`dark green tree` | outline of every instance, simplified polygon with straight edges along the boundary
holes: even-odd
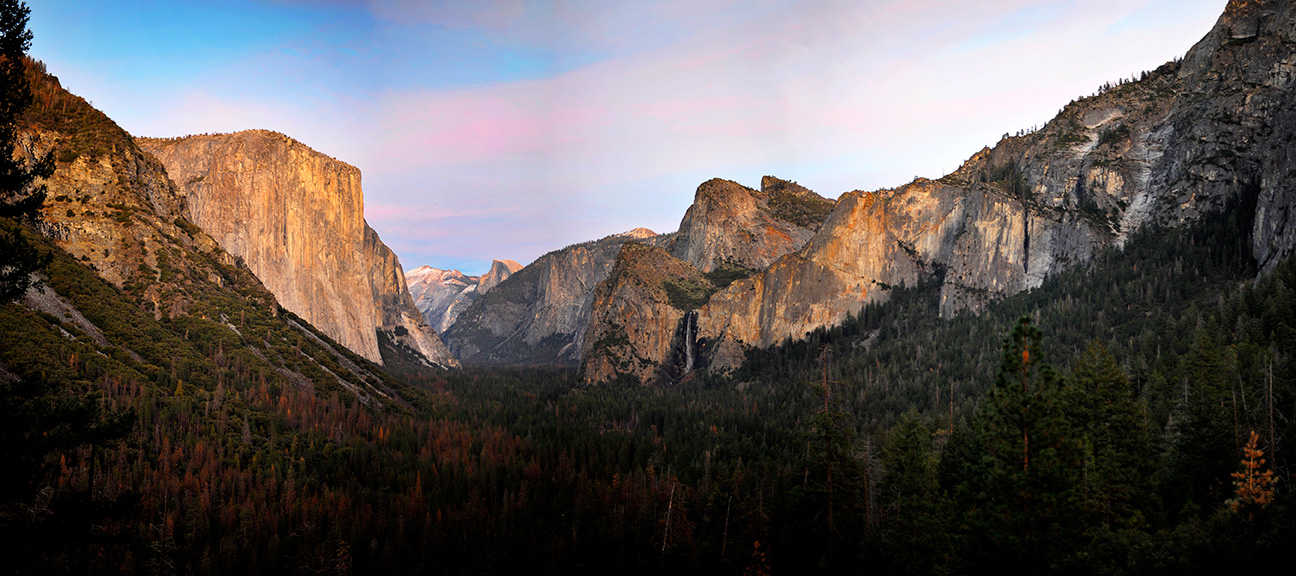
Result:
[[[1059,400],[1060,379],[1052,367],[1042,361],[1040,346],[1043,335],[1028,317],[1021,317],[1005,341],[999,376],[987,395],[974,424],[982,458],[973,467],[973,474],[960,486],[971,506],[968,521],[970,548],[966,549],[974,571],[1048,572],[1073,547],[1080,515],[1077,490],[1081,462],[1079,443],[1073,439]]]
[[[25,3],[15,0],[0,0],[0,302],[8,302],[22,295],[33,282],[31,274],[49,263],[48,256],[40,254],[24,237],[19,223],[37,218],[46,194],[44,184],[35,184],[38,179],[48,177],[53,171],[52,155],[48,154],[30,164],[14,158],[18,118],[31,103],[32,97],[25,73],[25,55],[32,37],[27,27],[29,11]]]
[[[1239,438],[1234,429],[1234,400],[1229,383],[1237,376],[1231,349],[1223,344],[1223,337],[1213,317],[1197,330],[1192,349],[1187,356],[1183,380],[1180,384],[1182,395],[1174,409],[1167,433],[1172,449],[1169,455],[1168,477],[1163,487],[1168,513],[1193,515],[1197,512],[1210,512],[1220,506],[1231,493],[1233,473],[1241,456]]]
[[[893,570],[905,574],[939,574],[945,567],[950,549],[948,503],[937,481],[932,433],[914,410],[910,410],[889,434],[882,455],[884,470],[880,486],[885,516],[881,532],[882,548]]]
[[[823,406],[810,418],[810,428],[805,437],[806,444],[805,473],[802,491],[798,494],[801,520],[805,527],[791,536],[802,555],[801,563],[828,572],[837,572],[849,566],[858,553],[858,545],[862,542],[866,500],[865,473],[863,465],[855,453],[854,423],[851,413],[844,408],[839,394],[834,394],[834,389],[842,385],[828,379],[826,351],[820,361],[824,363],[821,382],[816,386],[823,395]]]
[[[1085,508],[1108,529],[1133,528],[1143,525],[1152,508],[1152,483],[1156,459],[1142,407],[1135,398],[1125,374],[1101,341],[1093,340],[1074,366],[1063,397],[1068,418],[1083,447],[1084,461],[1081,483]]]

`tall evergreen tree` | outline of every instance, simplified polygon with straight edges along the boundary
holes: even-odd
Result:
[[[30,10],[20,0],[0,0],[0,302],[8,302],[22,295],[32,282],[31,274],[48,264],[48,256],[42,255],[25,239],[18,223],[37,218],[45,197],[45,185],[34,185],[37,179],[48,177],[53,171],[52,155],[48,154],[31,165],[13,158],[18,118],[31,102],[32,98],[25,71],[25,55],[32,38],[31,32],[26,28]]]
[[[976,563],[973,571],[1001,571],[1009,567],[1027,573],[1047,572],[1059,558],[1064,558],[1072,546],[1080,515],[1076,490],[1080,467],[1080,450],[1069,429],[1058,398],[1060,379],[1052,367],[1042,361],[1040,346],[1043,335],[1028,317],[1021,317],[1005,341],[999,376],[985,399],[974,423],[982,458],[973,468],[975,473],[961,487],[971,505],[968,522],[971,548],[966,551]]]
[[[1234,432],[1233,401],[1229,384],[1231,378],[1237,377],[1231,351],[1225,346],[1216,321],[1212,318],[1197,330],[1192,350],[1187,357],[1181,395],[1172,416],[1173,420],[1167,430],[1172,449],[1169,455],[1168,477],[1163,487],[1168,513],[1175,515],[1214,511],[1231,493],[1231,476],[1241,455],[1238,435]]]
[[[1082,473],[1083,497],[1086,509],[1108,529],[1142,526],[1153,505],[1151,501],[1155,457],[1142,407],[1135,399],[1126,376],[1112,355],[1100,341],[1094,340],[1073,367],[1063,398],[1067,416],[1083,447],[1085,460]]]
[[[948,503],[938,485],[931,432],[914,410],[910,410],[890,433],[883,449],[884,471],[880,487],[885,513],[882,535],[882,546],[895,572],[907,574],[931,574],[940,572],[949,558]]]

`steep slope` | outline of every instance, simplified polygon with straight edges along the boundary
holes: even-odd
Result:
[[[573,365],[578,362],[593,300],[594,289],[610,272],[618,252],[624,243],[634,240],[656,243],[664,240],[649,229],[638,228],[629,232],[575,245],[545,254],[509,277],[472,303],[443,335],[447,346],[464,364],[548,364]]]
[[[439,334],[444,333],[455,321],[460,313],[479,297],[523,267],[513,260],[493,260],[490,270],[482,276],[468,276],[457,270],[441,270],[424,265],[406,272],[405,277],[416,307],[422,312],[427,322]]]
[[[814,328],[838,323],[870,301],[885,299],[892,286],[932,278],[942,282],[940,312],[947,317],[967,308],[976,309],[991,299],[1039,286],[1045,277],[1089,258],[1099,246],[1122,243],[1129,233],[1151,223],[1178,225],[1214,211],[1232,199],[1255,208],[1252,251],[1264,269],[1291,253],[1296,232],[1291,146],[1296,134],[1293,100],[1296,24],[1289,2],[1233,1],[1212,31],[1179,62],[1168,64],[1138,81],[1106,87],[1097,95],[1071,103],[1040,131],[1002,140],[993,150],[983,150],[952,174],[938,181],[921,179],[897,189],[845,194],[807,247],[780,260],[761,274],[734,283],[699,311],[699,336],[713,342],[713,367],[739,364],[743,348],[799,338]]]
[[[695,304],[690,300],[704,297],[714,291],[712,284],[693,266],[672,256],[663,249],[629,241],[619,251],[609,277],[598,285],[595,291],[591,317],[581,350],[583,380],[587,383],[604,382],[627,376],[644,383],[663,384],[674,382],[693,368],[694,355],[693,325],[689,321]],[[663,361],[669,359],[673,350],[683,350],[680,362],[665,362],[666,370],[662,369]]]
[[[286,308],[298,314],[352,350],[373,361],[383,363],[378,330],[403,330],[410,347],[426,357],[426,362],[450,366],[454,361],[408,298],[400,268],[393,255],[364,222],[360,170],[319,153],[283,135],[266,131],[255,130],[231,134],[165,139],[138,138],[139,146],[157,157],[180,188],[188,218],[215,238],[225,250],[243,259]]]
[[[666,250],[655,250],[637,245],[629,254],[623,249],[612,275],[598,285],[582,354],[582,372],[585,383],[598,383],[628,375],[645,383],[663,385],[680,381],[688,372],[703,365],[697,347],[695,310],[709,299],[716,289],[767,267],[778,258],[803,247],[833,207],[833,203],[792,182],[765,175],[760,192],[728,180],[712,179],[699,186],[676,234],[659,242]]]
[[[6,308],[5,332],[26,335],[6,344],[6,362],[12,368],[67,351],[71,358],[97,358],[97,370],[117,371],[165,385],[164,394],[223,395],[222,383],[234,372],[245,380],[256,373],[263,385],[288,386],[307,391],[348,393],[371,405],[404,405],[409,391],[371,363],[347,350],[283,308],[242,262],[183,216],[184,203],[160,162],[136,146],[131,136],[84,100],[65,92],[41,64],[32,62],[27,72],[37,99],[24,115],[19,147],[27,158],[53,152],[56,171],[45,181],[49,191],[38,230],[47,238],[54,262],[45,270],[46,287],[29,291],[22,307],[45,315],[25,313],[16,306]],[[56,346],[39,343],[40,335],[53,333],[67,340]],[[70,370],[91,373],[92,363],[71,361]]]
[[[522,268],[522,265],[512,260],[504,259],[506,260],[493,260],[490,270],[479,278],[478,293],[483,294],[488,292],[500,283]]]
[[[402,364],[402,370],[408,372],[435,365],[454,365],[455,361],[438,336],[426,322],[414,303],[399,262],[395,254],[381,241],[376,232],[366,224],[364,230],[364,252],[369,269],[369,284],[372,288],[372,300],[378,307],[378,319],[380,323],[376,328],[383,364],[390,367],[397,363]]]

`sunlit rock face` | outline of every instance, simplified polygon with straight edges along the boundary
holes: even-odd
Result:
[[[662,248],[631,242],[621,248],[608,278],[599,284],[595,292],[590,321],[584,338],[582,352],[582,378],[587,384],[605,382],[624,377],[648,384],[668,385],[692,369],[691,358],[695,344],[685,320],[690,308],[688,296],[708,294],[713,288],[710,283],[694,266],[672,256]],[[686,358],[683,366],[674,366],[665,360],[682,354]]]
[[[242,258],[285,308],[302,317],[345,346],[372,361],[383,363],[376,330],[403,327],[432,364],[452,364],[453,360],[411,301],[395,257],[364,222],[360,170],[317,152],[279,133],[255,130],[232,134],[196,136],[172,139],[137,139],[138,144],[160,160],[186,200],[186,215],[230,253]]]
[[[229,282],[222,269],[238,268],[238,262],[198,229],[188,230],[183,220],[184,200],[168,177],[163,165],[136,145],[131,136],[86,101],[63,90],[57,78],[46,73],[43,66],[29,61],[28,75],[34,90],[45,96],[26,110],[18,120],[14,156],[28,163],[53,155],[55,162],[54,172],[43,181],[47,194],[37,226],[42,233],[116,287],[134,292],[149,305],[155,318],[189,315],[205,286]],[[267,301],[258,304],[273,305],[267,293]]]
[[[726,283],[768,267],[773,261],[806,245],[831,210],[833,203],[792,182],[765,175],[760,191],[727,180],[713,179],[701,184],[675,235],[659,237],[653,246],[629,242],[623,247],[608,278],[598,284],[582,350],[582,378],[588,385],[626,377],[648,384],[662,386],[677,383],[701,365],[696,311],[716,289],[716,282]]]
[[[461,361],[467,364],[521,364],[574,365],[578,363],[594,297],[594,290],[608,275],[622,245],[630,241],[657,243],[667,240],[648,229],[638,228],[625,233],[570,246],[544,255],[512,274],[473,302],[444,333],[445,342]]]
[[[1296,50],[1296,20],[1288,1],[1231,1],[1216,26],[1180,62],[1170,63],[1134,82],[1122,83],[1072,103],[1040,130],[1002,139],[994,148],[977,153],[955,172],[936,181],[919,179],[898,189],[844,194],[825,223],[803,249],[781,258],[763,272],[730,285],[699,310],[698,335],[712,342],[710,366],[724,368],[740,364],[743,348],[802,338],[812,329],[838,323],[870,301],[885,299],[892,287],[927,280],[941,283],[941,312],[948,316],[1039,285],[1051,274],[1089,259],[1097,248],[1123,243],[1132,231],[1151,225],[1178,225],[1213,214],[1230,202],[1254,208],[1252,254],[1263,272],[1291,253],[1296,242],[1296,182],[1288,176],[1296,165],[1291,141],[1296,140]]]
[[[464,310],[480,295],[488,292],[523,266],[511,260],[494,260],[489,271],[481,276],[468,276],[457,270],[445,270],[422,266],[406,272],[405,276],[416,306],[423,314],[428,324],[439,333],[444,333],[455,321],[460,313]]]
[[[762,271],[781,256],[804,246],[821,224],[834,203],[796,184],[765,175],[760,192],[728,180],[712,179],[698,186],[694,199],[669,246],[672,255],[690,263],[703,272],[710,272],[727,265]]]

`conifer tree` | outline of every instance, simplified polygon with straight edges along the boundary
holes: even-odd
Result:
[[[32,283],[31,274],[48,264],[49,257],[38,252],[23,236],[19,223],[37,218],[45,197],[45,185],[33,185],[37,179],[48,177],[53,171],[52,155],[47,154],[40,160],[29,166],[13,157],[18,118],[31,102],[32,98],[25,73],[25,54],[30,45],[32,34],[26,29],[30,9],[20,0],[0,0],[0,304],[20,297]]]
[[[1182,384],[1182,392],[1172,416],[1173,420],[1167,431],[1172,448],[1169,457],[1169,475],[1164,485],[1167,513],[1175,515],[1190,511],[1213,511],[1227,498],[1230,486],[1229,479],[1237,464],[1238,440],[1233,431],[1232,398],[1228,391],[1228,381],[1236,372],[1230,351],[1222,343],[1223,338],[1213,317],[1197,331],[1193,347],[1186,360],[1186,376]]]
[[[913,574],[934,573],[945,560],[950,548],[948,538],[948,504],[940,490],[937,482],[931,430],[922,422],[916,411],[911,409],[891,432],[883,449],[884,470],[880,489],[883,495],[886,514],[882,536],[882,543],[893,569],[901,573]]]
[[[1078,444],[1072,437],[1058,399],[1060,379],[1055,371],[1041,360],[1040,345],[1043,335],[1028,317],[1021,317],[1004,343],[1000,374],[985,399],[974,424],[981,453],[980,461],[973,466],[973,474],[961,487],[971,505],[968,522],[973,547],[967,551],[982,571],[998,571],[1009,567],[1028,573],[1044,573],[1053,561],[1065,557],[1071,547],[1079,516],[1076,489],[1080,464]]]
[[[1251,430],[1249,440],[1244,449],[1244,457],[1242,461],[1242,470],[1233,473],[1235,498],[1229,501],[1230,508],[1236,512],[1242,507],[1249,506],[1255,506],[1264,507],[1271,503],[1274,497],[1274,489],[1277,479],[1271,469],[1265,469],[1266,460],[1263,451],[1257,447],[1259,438],[1256,432]]]
[[[1109,529],[1138,526],[1146,519],[1152,487],[1151,482],[1155,459],[1146,422],[1139,404],[1135,399],[1124,371],[1100,341],[1094,340],[1087,348],[1073,368],[1063,398],[1068,418],[1083,447],[1085,461],[1082,473],[1083,498],[1087,509]]]

